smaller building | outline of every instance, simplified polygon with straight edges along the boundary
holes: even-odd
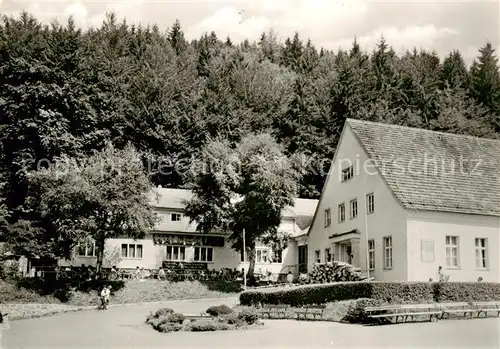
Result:
[[[181,263],[187,268],[195,269],[200,268],[212,270],[230,269],[247,270],[249,265],[248,260],[243,260],[242,254],[232,248],[228,236],[216,232],[209,234],[202,234],[196,231],[196,223],[189,223],[189,217],[184,215],[184,202],[190,200],[192,194],[190,190],[159,188],[151,196],[151,204],[155,207],[160,220],[153,230],[146,235],[144,239],[136,240],[125,237],[107,240],[105,244],[104,263],[105,267],[115,266],[120,269],[134,269],[138,267],[148,269],[156,269],[162,266],[167,267],[177,265]],[[281,225],[279,229],[292,235],[300,235],[311,221],[317,205],[317,200],[301,199],[295,199],[294,207],[288,207],[284,210]],[[256,243],[256,262],[255,269],[257,273],[279,273],[291,267],[286,267],[288,263],[296,264],[293,249],[287,248],[283,251],[274,251],[260,242]],[[86,245],[79,246],[73,258],[68,261],[59,261],[64,266],[96,265],[96,253],[95,244],[91,241]]]

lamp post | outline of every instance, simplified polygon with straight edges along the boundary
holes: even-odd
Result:
[[[245,263],[246,259],[246,249],[245,234],[245,230],[243,227],[243,260]],[[247,279],[246,271],[244,271],[244,290],[248,289],[247,288],[247,284],[246,277]]]

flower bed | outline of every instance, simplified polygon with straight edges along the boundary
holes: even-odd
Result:
[[[159,309],[156,313],[148,315],[146,323],[150,325],[156,330],[163,333],[182,331],[200,332],[213,331],[221,331],[241,329],[256,325],[262,324],[258,319],[257,313],[254,309],[248,308],[241,308],[235,311],[225,305],[221,305],[208,308],[207,313],[213,315],[207,319],[192,320],[192,322],[182,314],[174,312],[172,309],[166,308]]]

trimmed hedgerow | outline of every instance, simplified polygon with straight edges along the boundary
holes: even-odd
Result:
[[[306,285],[283,289],[269,289],[243,292],[240,296],[240,303],[244,305],[273,304],[288,304],[292,306],[300,306],[312,304],[324,304],[330,302],[363,298],[369,298],[385,303],[424,303],[452,301],[459,301],[500,300],[500,283],[471,283],[450,282],[440,283],[418,282],[381,282],[343,282],[313,285]]]
[[[433,283],[434,297],[434,301],[439,302],[457,302],[480,301],[500,300],[500,283],[476,282],[438,282]]]

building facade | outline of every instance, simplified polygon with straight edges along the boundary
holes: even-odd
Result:
[[[308,256],[297,259],[299,263],[305,262],[309,271],[316,262],[322,263],[333,259],[354,264],[378,280],[394,280],[421,281],[436,280],[438,267],[442,266],[450,281],[475,281],[481,276],[485,281],[500,282],[500,261],[498,254],[500,247],[500,141],[436,132],[406,127],[347,119],[310,229],[297,243],[302,245]]]
[[[148,269],[156,269],[162,266],[167,268],[171,265],[180,263],[191,268],[200,268],[212,270],[220,270],[225,268],[243,270],[248,268],[248,260],[243,260],[242,255],[233,249],[227,236],[219,234],[202,234],[196,231],[196,223],[190,223],[189,218],[183,214],[184,202],[190,199],[191,194],[190,190],[158,188],[151,198],[151,203],[156,209],[159,219],[154,229],[146,235],[144,239],[136,240],[124,237],[106,240],[103,265],[107,267],[115,266],[120,269],[133,269],[137,267]],[[257,241],[256,248],[256,262],[255,269],[257,273],[265,273],[270,272],[274,274],[282,272],[286,264],[295,261],[291,257],[292,252],[289,247],[282,251],[273,251],[268,247]],[[299,234],[302,230],[299,225],[304,217],[309,217],[309,222],[316,209],[317,200],[296,199],[294,207],[288,207],[284,210],[281,224],[279,229],[292,235]],[[60,261],[60,265],[96,265],[96,254],[95,245],[91,240],[88,244],[79,246],[71,260]]]

